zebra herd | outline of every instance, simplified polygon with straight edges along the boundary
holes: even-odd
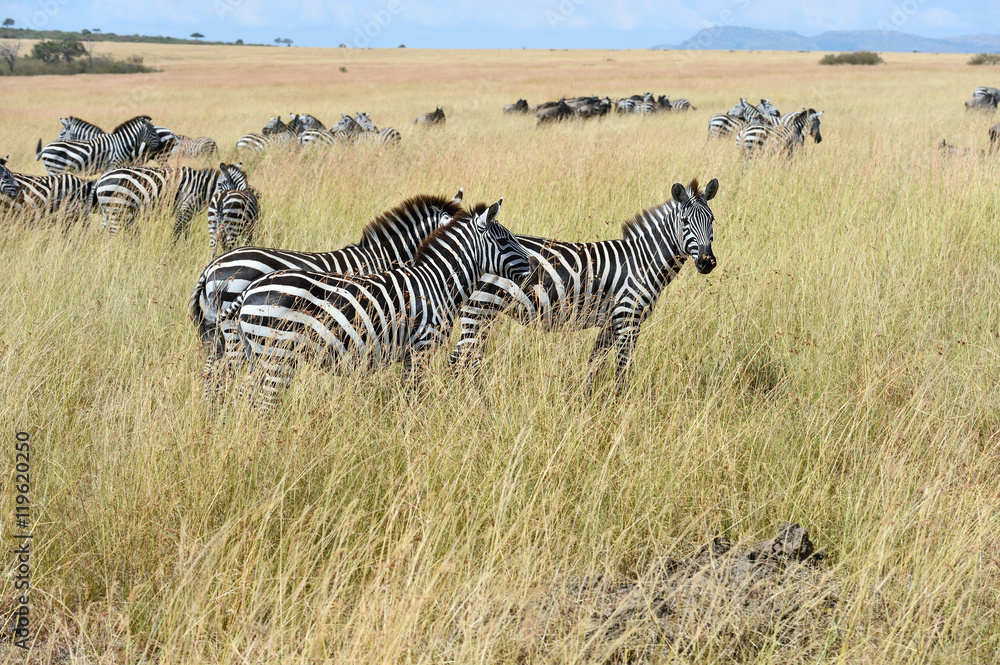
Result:
[[[820,143],[822,139],[819,119],[823,112],[803,107],[801,111],[790,112],[782,115],[771,103],[769,99],[761,99],[758,105],[750,104],[744,97],[726,113],[712,115],[708,122],[708,138],[721,138],[734,135],[738,146],[748,155],[767,149],[781,150],[791,157],[797,149],[805,143],[806,135],[811,136],[816,143]]]
[[[218,146],[208,137],[190,139],[153,125],[149,116],[136,116],[107,133],[95,125],[74,117],[60,119],[63,126],[58,139],[43,147],[40,139],[36,151],[36,159],[41,160],[50,175],[38,176],[11,172],[7,166],[9,156],[0,161],[0,214],[28,221],[49,216],[61,216],[68,225],[98,210],[102,215],[102,227],[113,235],[162,203],[172,201],[175,237],[187,232],[192,218],[207,208],[210,245],[213,257],[216,251],[227,251],[240,242],[251,242],[259,213],[258,194],[248,184],[242,165],[221,163],[218,168],[165,167],[169,156],[214,156]],[[151,158],[162,164],[156,167],[141,166]],[[76,174],[99,174],[94,180],[82,178]]]
[[[461,323],[461,338],[449,361],[455,369],[480,366],[485,335],[501,312],[522,323],[538,323],[543,330],[601,328],[591,356],[590,382],[607,355],[615,350],[617,386],[625,385],[641,324],[649,316],[659,296],[690,257],[701,274],[711,273],[717,262],[712,250],[714,215],[708,203],[718,193],[716,178],[702,189],[695,179],[687,186],[675,182],[668,201],[643,211],[622,225],[622,239],[588,243],[574,243],[511,233],[497,221],[502,201],[462,208],[462,190],[454,197],[421,196],[409,199],[366,225],[359,244],[320,254],[245,246],[216,258],[201,272],[188,304],[208,356],[204,371],[206,397],[212,403],[240,364],[247,364],[250,373],[241,394],[262,413],[271,410],[293,379],[299,362],[310,360],[343,372],[358,371],[402,361],[409,377],[417,380],[431,353],[446,342],[457,317]]]
[[[290,114],[290,121],[286,123],[282,121],[280,116],[271,117],[260,133],[247,134],[238,139],[236,147],[261,152],[276,146],[327,146],[346,143],[372,143],[379,145],[398,143],[401,139],[401,133],[393,127],[377,128],[367,113],[357,112],[355,118],[343,113],[340,121],[333,127],[328,129],[320,120],[308,114]]]
[[[570,98],[564,97],[557,101],[544,102],[530,107],[525,99],[520,99],[515,103],[506,105],[503,110],[505,114],[535,114],[539,125],[565,119],[603,117],[613,110],[619,113],[634,113],[645,115],[660,111],[681,111],[695,109],[686,98],[678,98],[672,102],[664,95],[655,98],[651,92],[643,95],[637,95],[612,101],[610,97],[587,96]]]

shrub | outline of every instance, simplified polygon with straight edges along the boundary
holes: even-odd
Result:
[[[42,60],[30,57],[18,58],[16,67],[12,72],[0,67],[0,76],[66,75],[93,73],[98,74],[122,74],[155,72],[159,70],[144,65],[142,56],[133,55],[124,60],[118,60],[108,56],[94,56],[91,60],[87,58],[81,58],[68,62],[60,60],[48,63]]]
[[[968,62],[969,65],[993,65],[1000,64],[1000,54],[992,53],[981,53],[972,56]]]
[[[862,65],[873,65],[880,64],[884,62],[877,53],[868,51],[859,51],[836,54],[826,54],[820,61],[820,65],[837,65],[841,64]]]

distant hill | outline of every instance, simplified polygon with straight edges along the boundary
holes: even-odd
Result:
[[[805,37],[795,32],[766,30],[732,26],[722,26],[717,28],[703,30],[678,45],[656,45],[652,49],[679,50],[784,50],[807,51],[850,51],[863,50],[885,52],[910,52],[965,53],[1000,52],[1000,36],[987,34],[967,35],[943,39],[927,38],[896,31],[869,30],[865,31],[829,31],[813,37]]]

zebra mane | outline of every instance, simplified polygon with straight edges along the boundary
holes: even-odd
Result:
[[[362,246],[371,246],[381,244],[385,234],[398,235],[397,226],[399,219],[410,219],[410,213],[414,211],[421,212],[429,208],[441,210],[453,219],[464,212],[460,203],[456,203],[451,197],[431,195],[420,195],[409,198],[390,210],[382,213],[364,227],[361,240],[358,244]]]
[[[446,231],[456,225],[467,222],[473,218],[473,214],[461,208],[458,213],[452,217],[451,221],[439,227],[429,234],[421,243],[414,254],[412,262],[415,266],[427,251],[427,248],[437,241],[438,237],[445,235]]]
[[[660,204],[644,210],[622,224],[622,232],[624,239],[637,238],[643,235],[650,222],[650,214],[654,211],[668,208],[679,205],[672,197],[666,203]],[[702,195],[699,184],[698,178],[692,179],[687,188],[688,193],[691,198],[695,198]]]
[[[141,122],[151,123],[151,116],[137,116],[120,124],[112,130],[111,134],[116,134],[132,126]]]

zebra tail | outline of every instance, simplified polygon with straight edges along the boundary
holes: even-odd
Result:
[[[214,332],[206,323],[205,313],[202,307],[201,302],[202,298],[205,293],[207,281],[206,276],[207,271],[203,271],[189,299],[189,311],[201,338],[205,344],[211,342]]]
[[[36,161],[40,159],[40,157],[42,149],[42,140],[40,137],[37,144],[35,157]]]

